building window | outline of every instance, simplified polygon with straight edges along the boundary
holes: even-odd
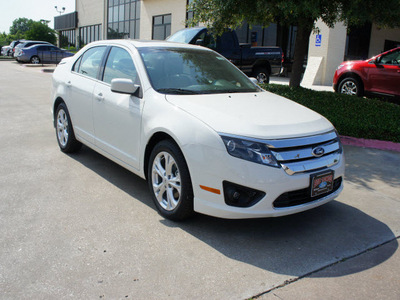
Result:
[[[135,39],[139,38],[140,20],[140,8],[141,0],[108,0],[108,22],[107,39],[125,39],[130,38]]]
[[[186,23],[188,23],[192,18],[193,20],[194,15],[194,11],[190,9],[192,8],[190,7],[194,0],[187,0],[187,8],[186,19]],[[186,26],[187,28],[187,25]]]
[[[79,47],[82,47],[87,44],[94,41],[101,40],[102,38],[102,26],[103,25],[99,24],[97,25],[87,26],[79,28]]]
[[[75,47],[76,40],[75,37],[75,30],[63,30],[65,31],[61,31],[60,40],[60,47],[63,48]]]
[[[167,38],[171,33],[171,14],[165,14],[167,15],[163,15],[155,16],[153,18],[153,26],[152,39],[157,40],[163,40]]]

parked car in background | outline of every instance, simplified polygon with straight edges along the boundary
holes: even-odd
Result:
[[[15,40],[11,42],[10,45],[2,47],[1,54],[5,56],[13,56],[13,49],[20,43],[24,41],[25,40]]]
[[[192,28],[186,28],[179,31],[167,38],[167,41],[186,43],[203,46],[212,49],[221,54],[248,75],[256,78],[259,83],[268,83],[270,75],[279,75],[283,70],[283,53],[281,47],[270,46],[252,47],[251,44],[240,44],[235,30],[228,30],[220,36],[215,39],[208,31],[207,27],[194,27]]]
[[[22,48],[19,52],[18,56],[15,58],[20,62],[29,62],[34,64],[43,63],[54,63],[58,64],[63,58],[73,56],[74,53],[69,52],[52,45],[37,44],[26,48]]]
[[[44,44],[53,45],[48,42],[42,41],[35,41],[25,40],[14,47],[13,54],[14,58],[18,58],[17,57],[22,48],[26,48],[35,45],[40,44]]]
[[[1,55],[4,56],[8,56],[10,52],[11,48],[8,44],[7,46],[5,46],[1,47]]]
[[[369,95],[380,95],[392,97],[400,97],[400,47],[399,47],[380,54],[364,61],[346,61],[340,64],[334,75],[333,84],[334,90],[339,93],[358,96]]]
[[[246,218],[273,217],[291,214],[313,208],[333,200],[342,190],[345,164],[339,137],[332,124],[318,113],[287,99],[263,90],[223,56],[207,48],[184,44],[167,42],[124,40],[110,40],[91,43],[79,51],[74,57],[61,61],[53,73],[52,96],[52,107],[56,137],[61,151],[68,152],[78,151],[82,143],[140,176],[148,180],[149,189],[156,207],[164,217],[176,220],[189,217],[196,211],[204,214],[225,218]]]

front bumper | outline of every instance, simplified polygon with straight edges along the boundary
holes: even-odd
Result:
[[[192,155],[186,155],[192,179],[194,195],[194,210],[201,213],[217,217],[231,219],[250,218],[273,217],[288,215],[307,210],[324,204],[332,200],[338,196],[343,189],[344,167],[344,158],[342,153],[340,160],[336,165],[329,168],[329,170],[333,170],[335,179],[342,177],[341,183],[337,190],[328,195],[313,201],[288,207],[274,207],[273,202],[283,194],[288,192],[307,189],[310,185],[311,175],[322,171],[301,173],[292,175],[288,175],[282,168],[271,167],[250,162],[230,156],[227,152],[213,149],[200,149],[194,145],[185,149],[185,153],[192,153]],[[249,207],[238,207],[227,205],[225,201],[223,185],[224,180],[243,186],[260,191],[266,194],[259,202]],[[206,186],[221,192],[219,194],[207,191],[199,186]],[[207,160],[207,164],[203,163]]]

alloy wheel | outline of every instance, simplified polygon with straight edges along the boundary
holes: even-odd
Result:
[[[171,211],[175,209],[178,205],[181,199],[181,181],[180,174],[177,163],[172,155],[164,151],[157,154],[157,155],[154,159],[152,166],[152,185],[154,194],[157,200],[161,207],[167,211]]]
[[[40,63],[40,59],[37,57],[35,56],[31,58],[31,63],[35,64],[39,64]]]
[[[68,140],[69,133],[68,132],[68,121],[66,113],[63,109],[60,109],[57,116],[57,137],[59,142],[62,147],[66,147]]]
[[[353,95],[357,95],[357,85],[352,81],[347,81],[342,85],[340,93],[341,92],[342,94]]]

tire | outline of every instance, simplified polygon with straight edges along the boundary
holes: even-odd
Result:
[[[40,58],[37,56],[32,56],[30,60],[31,63],[34,64],[39,64],[40,62]]]
[[[72,124],[67,107],[64,103],[58,105],[56,112],[55,127],[57,140],[61,151],[65,153],[72,153],[77,151],[81,148],[82,144],[76,140],[73,129]]]
[[[150,191],[154,202],[160,214],[165,218],[176,221],[186,219],[190,217],[194,214],[193,205],[193,190],[189,171],[183,155],[178,146],[171,140],[163,140],[157,144],[152,151],[149,159],[147,179]]]
[[[258,83],[262,84],[265,83],[269,83],[270,77],[269,71],[264,67],[259,67],[255,69],[254,73],[253,73],[255,78],[257,79]]]
[[[353,95],[360,97],[363,95],[363,89],[361,84],[357,78],[351,77],[347,77],[342,80],[339,85],[338,92],[342,94]]]

